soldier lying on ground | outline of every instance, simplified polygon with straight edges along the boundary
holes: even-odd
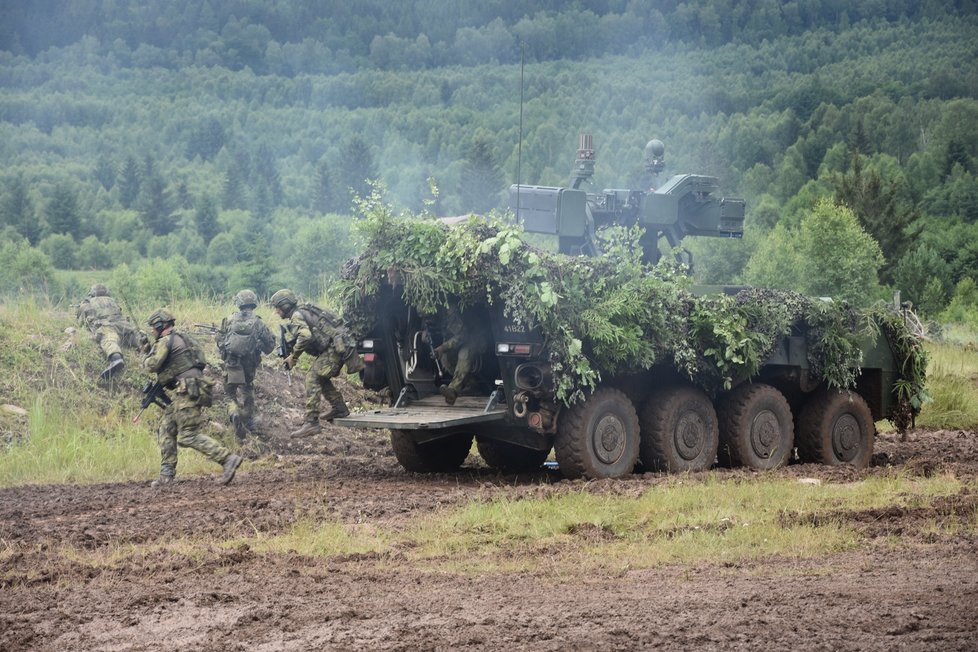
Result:
[[[105,354],[108,361],[108,367],[100,373],[103,380],[111,378],[123,370],[124,362],[121,347],[138,348],[146,339],[146,335],[138,330],[135,324],[122,314],[121,309],[104,284],[99,283],[92,286],[88,296],[80,302],[76,310],[76,319],[91,331],[96,342]]]

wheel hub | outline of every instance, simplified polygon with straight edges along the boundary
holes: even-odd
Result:
[[[603,464],[613,464],[623,455],[626,443],[625,428],[623,423],[616,415],[606,414],[600,419],[594,431],[594,449],[597,457]]]
[[[848,462],[854,459],[859,452],[860,436],[859,424],[853,415],[849,414],[843,414],[835,423],[832,430],[832,445],[835,456],[842,461]]]
[[[693,413],[685,413],[680,418],[674,433],[675,451],[685,460],[695,460],[702,451],[705,439],[706,425],[700,415]]]
[[[757,456],[764,459],[770,458],[776,452],[781,440],[781,426],[775,414],[769,410],[764,410],[755,417],[751,425],[750,436],[751,447]]]

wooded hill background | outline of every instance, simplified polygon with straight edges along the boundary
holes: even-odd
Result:
[[[144,299],[163,301],[189,295],[226,295],[247,286],[264,295],[286,284],[307,295],[320,293],[356,248],[351,193],[369,194],[368,178],[382,182],[386,200],[407,210],[444,216],[504,209],[509,183],[565,185],[580,133],[593,133],[598,165],[592,189],[648,187],[641,151],[651,137],[666,142],[666,177],[687,171],[718,176],[725,194],[748,200],[744,241],[691,241],[698,281],[769,285],[869,302],[898,289],[929,318],[978,320],[978,3],[964,0],[660,1],[363,0],[287,2],[192,0],[0,0],[0,296],[40,290],[74,299],[96,278]]]

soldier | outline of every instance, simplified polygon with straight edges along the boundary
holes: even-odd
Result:
[[[138,348],[146,338],[128,318],[123,315],[118,304],[112,297],[104,284],[98,283],[93,285],[87,297],[81,301],[76,310],[76,319],[85,325],[93,334],[96,342],[105,354],[108,361],[108,367],[99,375],[104,381],[123,371],[124,361],[120,344],[132,348]]]
[[[224,384],[225,392],[229,399],[227,416],[234,427],[237,440],[244,441],[246,430],[255,432],[254,410],[255,396],[253,383],[262,355],[270,353],[276,344],[274,336],[259,316],[253,313],[258,301],[255,292],[246,289],[236,293],[235,302],[239,310],[224,319],[215,335],[217,346],[225,366]]]
[[[190,336],[174,330],[175,318],[164,308],[153,313],[147,321],[155,336],[155,343],[146,345],[149,349],[144,362],[145,368],[157,375],[157,379],[164,387],[174,390],[173,400],[164,410],[158,429],[157,437],[161,452],[160,477],[151,484],[155,487],[161,487],[174,482],[178,456],[177,446],[193,448],[223,467],[222,484],[230,484],[242,460],[240,456],[229,452],[223,445],[199,431],[203,422],[202,408],[211,405],[213,383],[203,376],[206,360],[202,349]]]
[[[447,405],[454,405],[473,372],[480,357],[486,352],[488,345],[483,325],[476,322],[474,318],[464,319],[454,305],[448,308],[445,324],[446,332],[449,337],[434,349],[435,355],[439,357],[442,367],[452,372],[452,379],[449,384],[440,386],[439,391],[444,397]]]
[[[339,375],[345,364],[348,373],[355,373],[364,368],[356,349],[356,343],[349,334],[343,322],[327,311],[308,303],[300,307],[295,294],[290,289],[281,289],[274,294],[269,301],[281,318],[289,320],[286,329],[293,347],[284,364],[287,370],[293,368],[303,352],[315,358],[305,379],[306,404],[304,424],[291,434],[294,438],[319,434],[320,399],[324,396],[332,408],[324,417],[326,421],[348,416],[350,412],[340,392],[333,384],[331,379]]]

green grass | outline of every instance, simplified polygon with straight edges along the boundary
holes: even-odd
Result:
[[[139,407],[142,383],[151,376],[140,368],[138,354],[130,349],[123,352],[128,366],[113,388],[102,386],[96,380],[107,361],[85,328],[71,335],[65,332],[68,327],[79,328],[74,319],[74,310],[29,298],[0,305],[0,404],[14,405],[14,410],[0,409],[0,486],[40,483],[90,483],[148,479],[158,474],[160,455],[154,436],[160,413],[154,405],[148,408],[137,425],[131,422]],[[188,325],[194,321],[217,321],[234,309],[197,301],[189,301],[174,308],[177,318]],[[178,474],[214,473],[216,465],[194,451],[181,448]],[[210,359],[216,360],[216,348],[211,337],[200,336]],[[133,306],[138,319],[144,319],[153,309]]]
[[[45,394],[36,398],[29,410],[26,433],[10,444],[0,454],[0,486],[59,483],[91,483],[148,479],[158,474],[160,456],[154,429],[158,415],[147,415],[146,423],[130,424],[128,417],[111,408],[103,414],[92,412],[65,412]],[[214,472],[217,466],[193,450],[181,449],[178,471],[181,475]]]
[[[936,498],[958,494],[964,485],[951,475],[923,478],[896,476],[872,478],[858,483],[811,485],[787,479],[738,481],[713,479],[695,484],[679,478],[665,486],[653,487],[638,497],[596,495],[585,490],[532,499],[499,498],[419,516],[397,528],[300,520],[289,532],[236,539],[225,544],[232,547],[246,543],[255,551],[276,554],[296,553],[326,559],[364,554],[382,564],[388,559],[432,570],[469,573],[505,571],[549,572],[568,574],[585,571],[613,572],[678,563],[737,563],[770,557],[811,558],[858,547],[864,540],[845,514],[890,506],[917,507],[930,505]],[[933,521],[934,533],[978,532],[978,517]]]
[[[927,347],[929,357],[926,387],[932,401],[924,405],[916,421],[917,427],[951,429],[974,428],[978,423],[978,352],[972,348],[949,344],[929,343]]]

